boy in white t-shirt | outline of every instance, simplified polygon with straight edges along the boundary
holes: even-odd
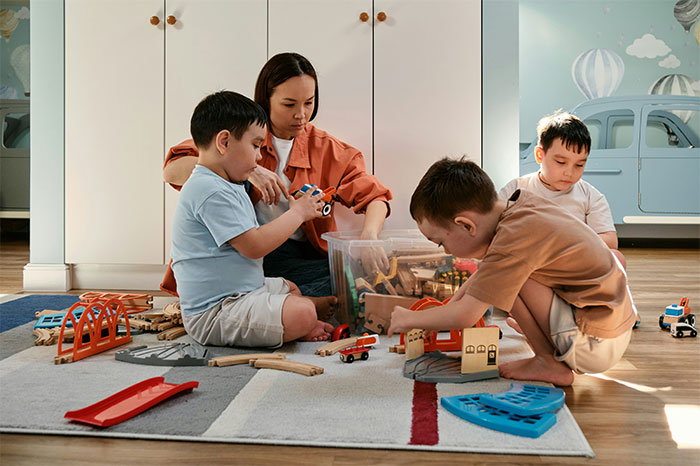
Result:
[[[589,183],[581,179],[590,150],[591,140],[587,127],[579,118],[568,113],[558,112],[540,119],[537,129],[539,140],[534,152],[536,160],[541,166],[539,171],[512,180],[499,191],[499,196],[506,200],[518,189],[524,189],[550,200],[568,211],[592,228],[612,251],[624,267],[626,263],[624,256],[618,251],[618,240],[610,208],[603,194]]]

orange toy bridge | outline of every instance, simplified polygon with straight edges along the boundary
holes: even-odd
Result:
[[[129,321],[126,310],[122,302],[116,299],[110,299],[103,302],[97,300],[86,303],[81,301],[74,304],[68,311],[62,323],[58,343],[57,355],[54,361],[56,365],[67,362],[73,362],[104,351],[131,341]],[[74,330],[73,345],[65,350],[63,346],[64,333],[70,321]],[[125,320],[126,336],[117,336],[118,323],[120,316]],[[84,309],[77,323],[73,311],[82,307]]]
[[[434,332],[425,339],[424,346],[425,354],[437,350],[445,352],[448,351],[462,351],[463,329],[449,330],[450,336],[449,338],[438,339],[438,332]],[[449,302],[450,298],[440,301],[434,298],[429,297],[416,301],[410,308],[410,310],[419,311],[432,307],[441,306]],[[482,316],[473,327],[485,327],[485,322]],[[405,333],[401,333],[400,338],[400,345],[405,345]]]

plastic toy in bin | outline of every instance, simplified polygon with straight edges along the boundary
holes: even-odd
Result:
[[[316,185],[312,184],[304,184],[300,189],[292,194],[295,199],[299,198],[310,190],[312,195],[316,195],[320,193],[324,194],[321,200],[325,203],[322,208],[322,212],[323,216],[327,216],[331,213],[333,204],[335,201],[334,195],[336,190],[332,187],[326,189],[322,191]]]

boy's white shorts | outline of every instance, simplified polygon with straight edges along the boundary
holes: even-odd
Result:
[[[276,348],[282,346],[284,330],[282,322],[282,307],[290,291],[287,280],[277,278],[265,278],[264,286],[248,293],[235,295],[224,299],[210,309],[200,314],[188,317],[183,317],[183,323],[188,334],[199,343],[204,345],[225,346],[268,347]]]
[[[564,362],[574,371],[579,374],[588,373],[599,373],[608,370],[618,362],[624,353],[629,343],[632,333],[631,329],[617,337],[606,339],[583,334],[575,323],[574,310],[571,305],[554,293],[550,311],[550,334],[555,346],[555,360]]]

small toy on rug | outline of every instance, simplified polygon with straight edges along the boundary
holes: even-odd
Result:
[[[64,417],[70,420],[89,424],[101,427],[108,427],[123,422],[174,395],[181,392],[191,391],[200,384],[196,381],[192,381],[177,385],[177,384],[164,383],[164,377],[156,377],[140,382],[96,403],[81,409],[66,412]]]
[[[153,296],[146,294],[116,293],[91,291],[84,293],[79,296],[79,299],[84,302],[91,302],[96,300],[103,302],[109,300],[116,299],[122,303],[128,314],[145,311],[153,308],[152,304]]]
[[[375,335],[366,335],[358,338],[353,346],[339,351],[340,355],[340,360],[346,363],[351,363],[356,359],[367,360],[369,357],[369,351],[373,348],[371,347],[379,342],[379,335],[373,334]]]
[[[148,346],[144,345],[115,352],[115,359],[124,362],[138,364],[164,366],[206,366],[210,358],[208,349],[198,344],[176,343],[168,343],[155,346]]]
[[[57,355],[54,359],[54,364],[70,363],[127,343],[131,341],[131,337],[128,314],[120,301],[114,299],[102,302],[94,301],[87,303],[80,301],[76,303],[67,311],[62,323],[58,339]],[[68,329],[75,331],[72,346],[68,348],[63,349],[64,335]],[[118,326],[120,321],[124,322],[126,329],[126,335],[119,335]],[[77,322],[74,311],[82,307],[83,309]],[[67,328],[72,325],[72,329]]]
[[[486,326],[482,317],[475,327],[449,331],[449,338],[439,338],[440,332],[431,332],[427,333],[420,329],[415,329],[405,334],[401,334],[400,345],[390,348],[390,352],[406,353],[406,362],[404,366],[404,376],[423,382],[447,382],[458,383],[498,377],[498,344],[503,332],[496,325]],[[418,312],[433,307],[441,306],[448,302],[449,298],[442,302],[433,298],[423,298],[412,305],[410,310]],[[443,354],[442,352],[461,351],[461,358],[457,359]]]
[[[508,391],[496,394],[480,393],[446,397],[441,397],[441,405],[450,412],[467,421],[495,430],[525,437],[538,438],[556,423],[556,411],[563,406],[565,397],[563,390],[557,388],[513,383]]]

